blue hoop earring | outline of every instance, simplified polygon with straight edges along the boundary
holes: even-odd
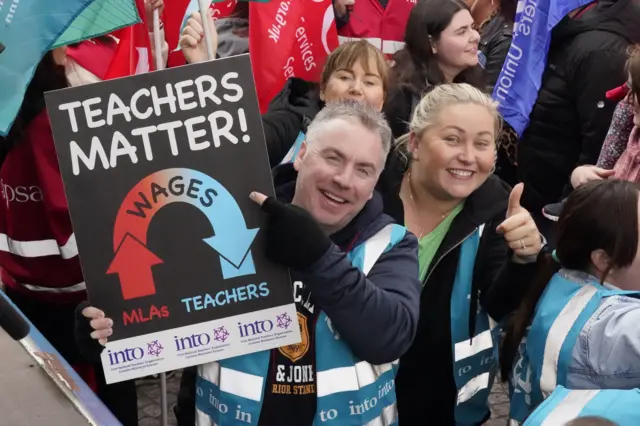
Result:
[[[560,263],[560,261],[558,257],[555,249],[554,249],[551,255],[555,262]]]

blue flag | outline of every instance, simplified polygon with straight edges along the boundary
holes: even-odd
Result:
[[[537,98],[546,64],[547,55],[550,43],[552,29],[570,12],[593,1],[594,0],[519,0],[515,20],[512,43],[498,79],[494,88],[493,99],[499,103],[499,110],[505,119],[521,137],[529,122],[529,117]]]
[[[110,32],[114,30],[140,22],[136,6],[135,0],[0,0],[0,135],[6,137],[18,112],[27,87],[31,80],[38,64],[45,53],[53,48],[77,42]]]

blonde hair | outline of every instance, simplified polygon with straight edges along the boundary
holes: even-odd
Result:
[[[497,109],[497,102],[495,102],[487,95],[478,89],[466,83],[454,83],[450,84],[444,84],[436,86],[422,98],[414,110],[409,125],[409,132],[396,140],[396,147],[410,160],[408,149],[411,134],[420,139],[426,131],[436,123],[438,115],[443,109],[451,105],[468,104],[473,104],[485,107],[490,114],[494,119],[494,141],[495,143],[502,127],[502,120]]]

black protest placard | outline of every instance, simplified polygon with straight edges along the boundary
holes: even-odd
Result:
[[[292,304],[293,299],[288,271],[271,263],[265,257],[261,229],[265,224],[265,215],[248,197],[252,191],[274,194],[249,57],[245,55],[47,93],[46,100],[90,302],[114,320],[112,341],[123,339]]]

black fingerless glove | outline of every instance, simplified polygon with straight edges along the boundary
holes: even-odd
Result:
[[[82,315],[82,310],[90,305],[88,301],[84,301],[77,306],[75,312],[75,316],[74,333],[76,345],[80,353],[88,362],[96,364],[100,363],[100,354],[104,348],[97,340],[93,339],[90,335],[93,330],[90,324],[90,320]]]
[[[263,203],[262,208],[269,216],[266,232],[266,243],[267,257],[275,263],[297,270],[305,270],[320,259],[331,247],[332,242],[322,229],[316,220],[305,210],[295,205],[282,203],[273,197],[268,197]]]

